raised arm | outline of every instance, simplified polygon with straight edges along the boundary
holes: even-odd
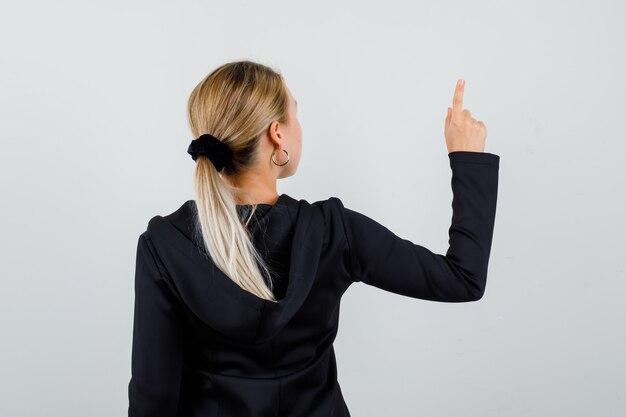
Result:
[[[129,404],[128,411],[129,417],[172,417],[177,415],[182,367],[182,321],[179,306],[156,262],[149,236],[146,231],[138,240],[135,275],[135,295],[132,352],[132,374],[128,387]]]
[[[449,247],[445,255],[434,253],[425,247],[398,236],[371,218],[343,206],[344,227],[350,254],[352,277],[354,281],[360,281],[387,291],[415,298],[445,302],[465,302],[479,300],[484,294],[495,219],[498,182],[499,156],[491,153],[462,151],[448,153],[452,175],[451,184],[453,193],[451,225],[449,229]]]

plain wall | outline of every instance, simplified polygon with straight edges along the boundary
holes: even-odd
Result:
[[[625,7],[621,1],[480,2],[254,1],[108,1],[14,2],[3,5],[0,21],[3,62],[0,67],[2,224],[0,255],[2,342],[0,346],[0,416],[126,416],[132,338],[134,262],[137,238],[154,214],[168,214],[193,197],[193,161],[185,151],[192,138],[185,112],[190,90],[215,67],[235,59],[252,59],[280,70],[297,100],[303,133],[303,153],[297,175],[278,181],[278,192],[311,202],[338,195],[346,206],[370,216],[397,234],[441,254],[446,252],[451,214],[451,172],[442,128],[457,78],[466,79],[464,107],[488,127],[485,151],[500,155],[498,204],[486,292],[479,302],[455,304],[411,299],[357,283],[344,295],[336,347],[340,384],[352,416],[626,416],[626,302],[624,165],[626,96]]]

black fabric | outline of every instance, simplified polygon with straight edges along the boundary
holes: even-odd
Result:
[[[187,151],[191,155],[193,160],[196,161],[198,156],[203,155],[208,157],[215,166],[217,171],[221,171],[223,167],[230,163],[231,163],[233,155],[232,151],[228,145],[217,138],[209,134],[204,134],[191,141]]]
[[[438,254],[399,236],[369,217],[345,207],[337,196],[311,203],[282,194],[274,205],[259,205],[257,218],[249,224],[256,246],[285,280],[277,287],[278,303],[262,299],[242,289],[213,264],[194,235],[195,203],[190,199],[172,214],[150,218],[146,231],[138,237],[135,277],[135,293],[131,377],[128,387],[129,402],[128,415],[132,417],[156,416],[289,417],[350,416],[338,380],[333,342],[337,332],[341,297],[351,284],[359,282],[408,297],[441,302],[466,302],[479,300],[484,294],[495,218],[498,182],[499,155],[487,153],[458,151],[448,154],[452,173],[452,214],[447,254]],[[237,209],[245,215],[246,206]]]

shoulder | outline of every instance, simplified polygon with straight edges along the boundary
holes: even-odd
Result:
[[[308,199],[300,198],[295,198],[285,194],[282,195],[286,198],[281,198],[281,203],[291,208],[294,218],[298,218],[304,215],[313,216],[319,219],[323,218],[326,223],[338,218],[343,210],[343,204],[339,197],[332,196],[321,200],[309,201]]]
[[[193,200],[187,200],[174,210],[167,211],[162,214],[154,214],[148,221],[145,233],[149,236],[157,236],[171,231],[172,227],[189,238],[192,234],[194,229],[195,213],[195,204]]]
[[[318,213],[319,216],[323,221],[325,233],[325,242],[333,242],[340,246],[346,242],[346,223],[345,218],[347,209],[345,208],[342,199],[336,196],[332,196],[325,199],[315,200],[310,203],[306,200],[300,200],[300,202],[305,204]]]
[[[184,244],[193,234],[193,212],[191,212],[193,200],[188,200],[174,210],[165,211],[160,214],[153,214],[148,220],[143,231],[139,235],[138,240],[138,244],[142,253],[149,256],[163,273],[166,270],[165,265],[165,259],[172,253],[172,249],[182,250]]]
[[[323,213],[326,213],[330,210],[336,210],[339,208],[343,207],[343,204],[339,197],[333,196],[320,200],[316,200],[311,202],[307,199],[301,198],[300,200],[290,196],[286,196],[288,197],[287,204],[292,205],[290,204],[294,203],[301,206],[303,205],[308,206]]]
[[[344,207],[342,200],[338,197],[332,196],[326,199],[314,201],[311,204],[319,209],[325,218],[332,219],[332,218],[341,217]]]
[[[314,212],[318,215],[321,215],[324,219],[326,223],[339,220],[342,216],[345,208],[340,198],[335,196],[332,196],[325,199],[317,200],[311,202],[306,199],[301,199],[297,200],[291,197],[290,198],[292,202],[302,210],[303,207],[310,211]]]

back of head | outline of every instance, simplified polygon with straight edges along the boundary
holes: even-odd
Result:
[[[227,63],[213,70],[193,89],[188,102],[188,120],[195,139],[206,133],[216,137],[232,150],[232,160],[219,171],[207,156],[201,155],[197,156],[194,180],[197,214],[196,233],[204,243],[204,247],[216,266],[242,288],[262,298],[276,301],[272,291],[272,273],[254,246],[251,234],[237,212],[237,198],[248,194],[223,177],[236,177],[253,165],[258,155],[260,137],[272,121],[287,122],[289,97],[282,75],[268,66],[245,60]]]

